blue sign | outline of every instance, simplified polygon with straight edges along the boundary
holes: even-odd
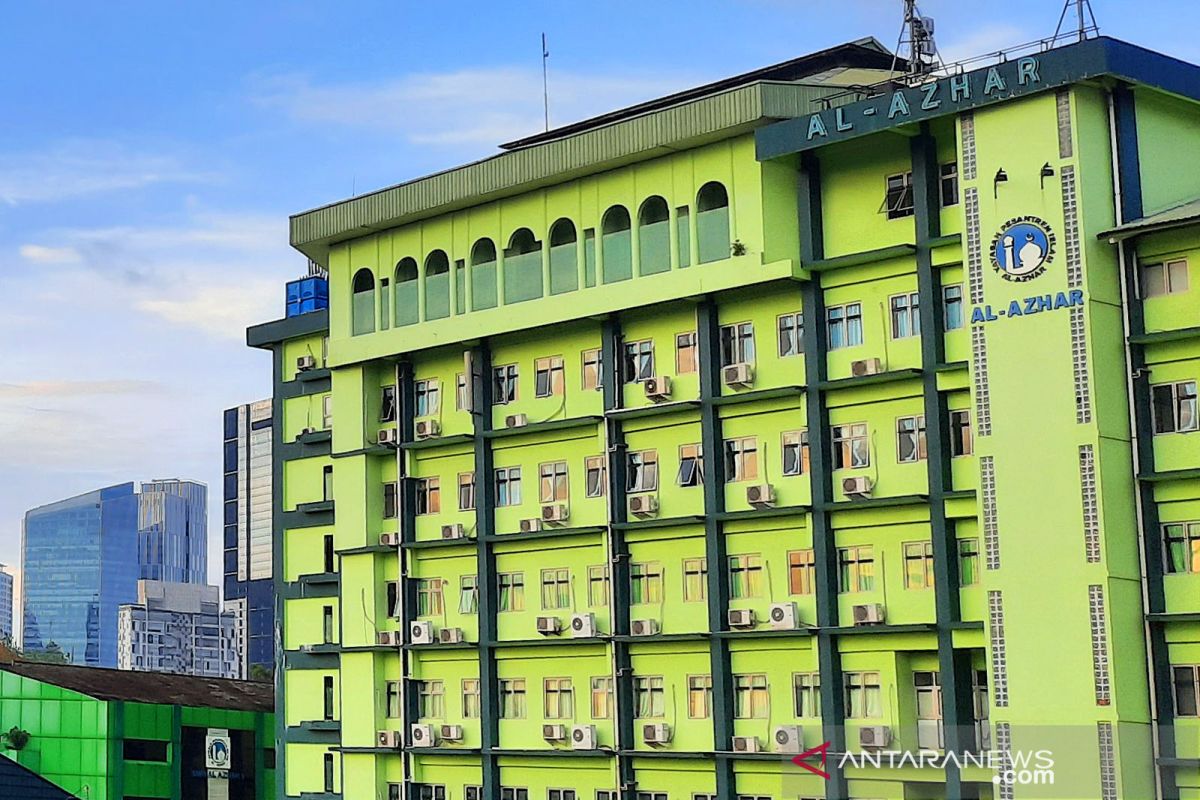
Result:
[[[1036,314],[1084,305],[1084,296],[1082,290],[1075,289],[1069,291],[1028,297],[1018,300],[1013,300],[1006,306],[994,310],[991,304],[975,307],[972,312],[971,323],[976,324],[988,323],[1001,319],[1019,318]]]
[[[994,237],[991,246],[991,258],[993,266],[999,275],[1006,280],[1017,282],[1029,281],[1043,274],[1055,255],[1056,238],[1048,223],[1038,217],[1026,216],[1009,220]]]

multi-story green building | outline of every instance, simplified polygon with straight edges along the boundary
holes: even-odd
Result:
[[[543,800],[694,800],[698,798],[1200,798],[1200,449],[1196,402],[1200,357],[1200,69],[1113,39],[1095,38],[1042,52],[1018,53],[937,79],[891,80],[892,55],[868,39],[507,144],[499,156],[293,216],[292,244],[329,271],[330,310],[253,327],[249,343],[274,352],[278,591],[282,632],[279,729],[281,797]],[[790,761],[792,753],[826,744],[828,780]],[[903,762],[887,751],[947,755]]]

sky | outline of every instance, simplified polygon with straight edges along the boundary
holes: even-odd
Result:
[[[0,563],[19,564],[21,519],[27,509],[109,484],[173,476],[203,481],[210,487],[210,581],[220,583],[221,411],[270,394],[270,357],[243,344],[247,325],[282,317],[284,282],[303,273],[306,261],[287,244],[287,215],[493,154],[497,144],[543,128],[540,33],[548,35],[551,122],[565,123],[867,35],[894,47],[901,17],[901,0],[724,0],[720,2],[352,2],[104,2],[8,3],[0,52]],[[1061,7],[1058,0],[924,0],[921,11],[936,18],[939,48],[950,61],[1052,35]],[[1200,5],[1191,0],[1093,1],[1102,32],[1200,63]]]

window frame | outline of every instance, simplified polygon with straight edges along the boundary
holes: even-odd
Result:
[[[697,331],[692,330],[675,334],[675,358],[677,375],[693,374],[698,372],[698,338]]]
[[[535,390],[534,397],[540,399],[561,396],[565,393],[565,371],[564,360],[561,355],[536,358],[534,364],[535,376]],[[545,375],[545,387],[541,386]]]
[[[803,310],[798,311],[777,315],[776,320],[777,346],[777,355],[781,358],[788,358],[804,355],[803,324]]]
[[[896,456],[898,464],[914,464],[927,460],[928,456],[926,423],[924,414],[896,417],[895,427],[896,435]],[[912,451],[909,457],[905,457],[904,448],[904,439],[907,435],[912,437],[911,447]],[[906,428],[905,425],[911,425],[911,429]]]

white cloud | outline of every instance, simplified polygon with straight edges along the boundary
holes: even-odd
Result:
[[[34,264],[64,264],[77,263],[82,260],[80,254],[73,247],[50,247],[33,244],[25,244],[18,249],[22,258]]]
[[[236,281],[198,286],[193,282],[169,296],[146,297],[136,302],[136,309],[161,318],[171,324],[192,327],[220,338],[244,340],[246,328],[252,324],[265,321],[278,316],[279,299],[282,295],[282,284],[277,281],[240,279]]]
[[[11,383],[0,383],[0,402],[10,399],[51,398],[70,398],[91,395],[140,394],[161,390],[162,386],[156,382],[141,380],[41,380],[15,384]]]

